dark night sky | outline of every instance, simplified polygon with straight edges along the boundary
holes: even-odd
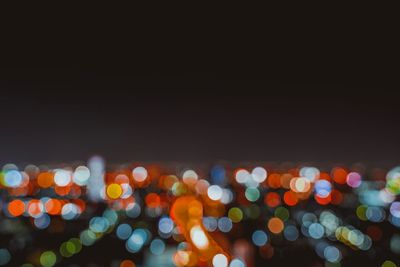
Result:
[[[216,73],[176,73],[172,74],[107,71],[90,71],[77,69],[3,69],[0,79],[0,111],[2,123],[0,137],[0,162],[30,162],[37,163],[85,160],[95,152],[114,162],[127,162],[132,160],[159,161],[209,161],[220,160],[243,161],[253,160],[300,161],[337,161],[348,162],[367,161],[397,163],[400,159],[400,110],[399,99],[389,86],[369,85],[365,83],[340,84],[312,83],[288,83],[264,79],[260,77],[225,77]]]

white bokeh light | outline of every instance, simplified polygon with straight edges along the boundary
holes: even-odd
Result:
[[[247,182],[251,177],[250,173],[246,170],[242,169],[238,171],[237,170],[235,177],[236,181],[239,183],[243,184]]]
[[[86,185],[90,177],[90,170],[85,166],[78,166],[75,170],[75,171],[72,178],[75,184],[76,183],[78,185],[82,185],[80,186]]]
[[[148,176],[148,172],[147,171],[144,167],[138,166],[132,170],[132,174],[135,181],[140,182],[141,182],[145,181]]]
[[[191,228],[190,232],[190,236],[193,243],[198,249],[204,249],[208,247],[209,243],[208,239],[203,230],[200,226],[195,226]]]
[[[262,167],[257,167],[253,169],[251,174],[253,179],[257,182],[260,183],[264,182],[266,180],[267,176],[267,171]]]
[[[198,180],[198,175],[194,170],[188,169],[190,170],[186,170],[183,174],[182,177],[184,182],[187,182],[191,180]]]
[[[60,170],[56,170],[54,178],[54,182],[59,186],[67,186],[71,181],[72,180],[71,173],[70,171],[59,169]]]
[[[228,265],[228,261],[227,257],[223,254],[216,254],[213,258],[212,263],[214,267],[227,267]]]
[[[208,196],[211,200],[219,200],[221,199],[223,195],[223,191],[221,187],[217,185],[212,185],[208,188],[207,192]]]

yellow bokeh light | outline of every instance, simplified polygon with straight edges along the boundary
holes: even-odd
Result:
[[[106,192],[108,197],[112,199],[116,199],[120,197],[121,196],[123,192],[122,187],[118,184],[114,183],[109,185],[108,184]]]

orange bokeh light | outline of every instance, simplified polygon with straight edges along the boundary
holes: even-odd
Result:
[[[296,194],[292,191],[286,191],[284,194],[284,202],[289,206],[295,206],[298,202],[298,198]]]
[[[277,173],[273,173],[269,175],[267,181],[269,187],[272,188],[279,188],[281,185],[281,175]]]
[[[135,263],[133,261],[129,260],[125,260],[120,263],[120,267],[135,267]]]
[[[50,199],[46,201],[45,205],[45,209],[48,214],[53,215],[57,215],[61,214],[62,204],[60,200],[56,199]]]
[[[324,197],[324,198],[317,195],[317,193],[314,197],[317,203],[321,205],[328,205],[331,201],[331,192],[328,196]]]
[[[276,217],[272,217],[268,222],[267,226],[270,232],[275,233],[273,234],[278,234],[283,231],[284,227],[283,221],[280,219]]]
[[[8,204],[8,210],[11,215],[15,217],[19,216],[23,214],[25,210],[25,206],[24,202],[18,199],[16,199],[12,201]]]
[[[333,179],[336,183],[341,184],[345,184],[348,172],[344,169],[340,167],[337,167],[332,170],[332,173]]]
[[[34,217],[37,216],[43,212],[43,205],[40,200],[35,199],[31,199],[33,200],[30,200],[27,206],[27,210],[30,216]]]
[[[274,208],[275,207],[279,206],[281,204],[281,200],[279,194],[275,192],[270,192],[266,194],[264,198],[264,203],[270,207]]]
[[[42,188],[47,188],[52,186],[54,181],[54,174],[50,172],[43,172],[39,174],[37,180],[38,185]]]

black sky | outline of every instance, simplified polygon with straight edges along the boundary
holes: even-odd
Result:
[[[55,69],[21,69],[2,69],[0,81],[0,111],[2,123],[0,135],[0,162],[37,163],[85,160],[92,154],[101,154],[111,162],[148,161],[214,161],[218,160],[239,161],[331,161],[350,162],[367,161],[397,163],[400,159],[400,108],[398,94],[387,85],[356,83],[287,82],[267,79],[263,77],[225,76],[215,73],[139,73],[127,70],[88,71],[77,68]]]

